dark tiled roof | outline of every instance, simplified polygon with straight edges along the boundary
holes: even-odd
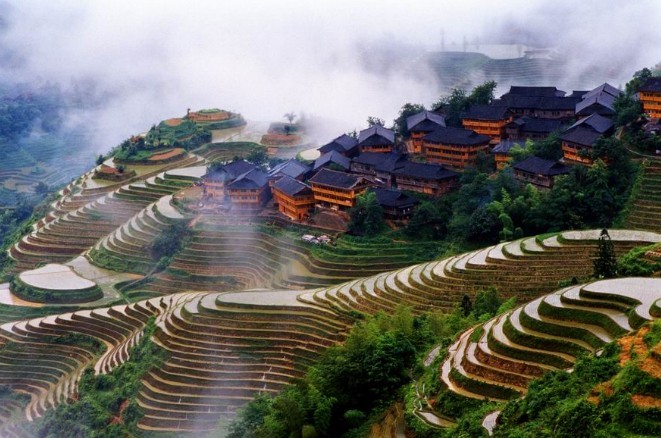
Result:
[[[518,126],[521,133],[535,133],[548,134],[561,128],[562,124],[561,120],[553,119],[526,117],[521,117],[509,123],[505,127],[511,127]]]
[[[489,120],[504,120],[508,118],[508,109],[506,106],[496,105],[471,105],[468,111],[464,112],[461,116],[462,119]]]
[[[398,175],[414,177],[433,180],[439,180],[457,177],[457,173],[443,167],[442,165],[407,161],[403,165],[392,172],[393,174]]]
[[[329,143],[323,146],[318,149],[322,154],[328,152],[335,150],[339,152],[346,152],[350,151],[357,146],[358,142],[356,139],[345,134],[343,134],[333,140]]]
[[[578,97],[553,97],[535,96],[513,95],[512,96],[504,97],[498,103],[506,106],[511,109],[533,109],[549,111],[559,111],[570,110],[574,111],[576,104],[582,99]]]
[[[311,187],[295,179],[285,175],[275,182],[273,187],[289,196],[301,195],[311,191]]]
[[[454,145],[463,145],[467,146],[485,144],[490,142],[491,138],[485,135],[477,134],[475,131],[458,128],[445,127],[443,128],[439,128],[431,133],[426,135],[422,140],[436,143],[440,143]]]
[[[578,121],[566,130],[568,131],[579,126],[589,127],[598,133],[602,134],[608,131],[614,127],[614,123],[610,118],[602,116],[598,114],[594,113],[589,116]]]
[[[313,168],[315,171],[322,167],[323,167],[332,163],[337,165],[346,170],[348,170],[350,167],[351,160],[343,155],[336,151],[331,151],[319,157],[315,162]]]
[[[430,111],[423,111],[408,117],[406,121],[408,130],[412,131],[431,132],[437,127],[446,125],[444,116]]]
[[[388,153],[388,154],[373,152],[365,152],[352,159],[352,162],[368,166],[374,167],[375,170],[384,171],[391,171],[394,169],[406,160],[406,155],[395,153]]]
[[[622,92],[608,83],[604,83],[599,86],[589,91],[582,97],[586,97],[595,95],[600,94],[606,94],[615,97],[619,96]]]
[[[590,127],[584,126],[578,126],[569,130],[562,134],[561,139],[568,142],[577,144],[585,146],[593,146],[596,141],[602,135]]]
[[[360,131],[358,139],[359,145],[364,145],[368,146],[373,145],[394,144],[395,139],[395,135],[394,131],[385,128],[379,125],[375,125],[371,127],[364,130]]]
[[[268,174],[269,178],[273,178],[278,176],[285,175],[289,176],[293,178],[298,178],[310,171],[310,166],[308,166],[295,159],[291,159],[287,161],[279,164],[270,170]]]
[[[266,173],[256,168],[255,168],[237,177],[229,186],[230,189],[259,189],[263,187],[268,184],[267,175]]]
[[[580,115],[586,115],[596,112],[610,114],[615,114],[614,103],[616,98],[621,92],[612,86],[606,83],[588,92],[583,96],[581,101],[576,104],[576,113]],[[601,106],[601,110],[597,108]]]
[[[349,174],[342,172],[335,171],[323,168],[309,180],[310,182],[339,188],[350,189],[365,179],[363,177]]]
[[[520,162],[513,165],[513,168],[520,171],[548,176],[552,176],[569,173],[570,169],[566,166],[560,163],[550,160],[543,159],[535,156],[527,158]]]
[[[397,190],[388,189],[379,187],[370,189],[375,192],[378,203],[383,207],[388,208],[403,208],[412,207],[420,203],[417,199],[407,195]]]
[[[503,154],[507,154],[513,147],[518,146],[523,148],[525,145],[521,142],[506,139],[497,144],[491,151],[491,153],[496,154],[500,153]]]
[[[231,181],[235,179],[239,176],[257,167],[243,160],[237,160],[224,165],[214,172],[207,173],[204,177],[204,179],[212,181]]]
[[[409,131],[417,132],[421,132],[425,133],[432,132],[436,129],[441,126],[446,126],[444,125],[440,125],[430,120],[423,120],[423,121],[415,125],[413,129],[409,129]]]
[[[638,91],[651,92],[661,92],[661,77],[649,77],[643,85],[639,87]]]
[[[573,90],[571,94],[568,96],[566,97],[577,97],[581,98],[590,91],[578,90]]]
[[[552,97],[561,97],[567,94],[563,91],[559,90],[555,87],[533,86],[511,86],[509,92],[500,97],[517,95],[519,96]]]

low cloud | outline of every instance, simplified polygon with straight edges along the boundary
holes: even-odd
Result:
[[[164,118],[185,114],[187,108],[219,107],[240,112],[250,120],[281,120],[284,113],[293,110],[336,121],[343,131],[363,128],[368,114],[392,120],[404,102],[432,103],[446,85],[418,60],[429,50],[440,50],[442,37],[446,47],[460,47],[463,41],[508,42],[555,47],[567,63],[565,79],[554,85],[564,89],[585,88],[594,76],[621,86],[637,70],[661,61],[660,3],[655,1],[573,2],[484,1],[452,2],[331,1],[219,2],[129,1],[89,2],[23,0],[0,5],[4,26],[1,38],[2,76],[7,82],[55,82],[65,89],[84,86],[101,105],[76,117],[87,117],[100,133],[95,150],[106,150],[133,133],[143,131]]]

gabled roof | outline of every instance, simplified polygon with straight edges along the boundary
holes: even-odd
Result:
[[[610,96],[615,97],[619,96],[622,92],[613,86],[607,83],[603,83],[597,87],[587,92],[583,97],[587,97],[599,94],[605,94]]]
[[[350,151],[357,146],[358,142],[356,139],[345,134],[343,134],[325,145],[320,147],[318,150],[323,154],[334,150],[340,152],[346,152]]]
[[[289,176],[293,178],[298,178],[310,171],[310,166],[308,166],[295,159],[291,159],[279,164],[269,171],[268,174],[269,178],[274,178],[278,176],[285,175]]]
[[[437,127],[446,125],[444,116],[430,111],[422,111],[422,112],[409,116],[406,120],[407,126],[407,130],[410,131],[431,132]]]
[[[237,177],[233,182],[229,184],[229,189],[249,189],[254,188],[259,189],[263,187],[268,184],[267,174],[259,169],[255,168]]]
[[[557,119],[552,119],[529,117],[520,117],[507,124],[506,127],[518,127],[521,133],[535,133],[548,134],[561,128],[563,122]]]
[[[388,153],[388,154],[373,152],[365,152],[352,159],[352,162],[372,167],[376,170],[389,172],[402,164],[406,159],[406,155],[395,153]]]
[[[323,168],[309,180],[312,183],[320,184],[345,189],[352,189],[362,182],[367,181],[364,177],[331,170],[329,169]]]
[[[350,167],[351,160],[343,155],[336,151],[332,151],[326,153],[318,158],[314,163],[313,170],[317,170],[322,167],[323,167],[332,163],[337,165],[346,170],[348,170]]]
[[[593,146],[597,139],[603,135],[601,134],[590,127],[581,125],[573,128],[567,131],[561,135],[561,139],[568,142],[590,147]]]
[[[461,118],[464,119],[487,120],[504,120],[509,117],[507,106],[497,105],[471,105],[468,111],[462,113]]]
[[[360,131],[358,138],[358,143],[361,147],[363,145],[367,146],[374,145],[390,144],[394,144],[395,140],[395,132],[391,130],[385,128],[379,125],[375,125],[371,127],[364,130]]]
[[[552,97],[560,97],[565,96],[565,92],[554,87],[546,86],[511,86],[509,92],[500,97],[517,95],[519,96]]]
[[[649,77],[644,84],[639,87],[638,91],[649,92],[661,92],[661,77]]]
[[[370,189],[375,192],[377,201],[382,207],[391,208],[403,208],[412,207],[420,203],[417,199],[405,194],[400,191],[378,187]]]
[[[457,173],[443,167],[442,165],[436,164],[413,162],[407,161],[400,167],[391,172],[396,175],[407,176],[425,179],[438,180],[457,177]]]
[[[517,163],[512,166],[515,170],[547,176],[552,176],[569,173],[569,167],[555,161],[543,159],[535,156],[531,156],[518,163]]]
[[[576,104],[576,113],[580,115],[585,115],[597,112],[611,114],[615,114],[614,105],[614,101],[621,92],[609,84],[605,83],[581,96],[582,100]],[[596,109],[599,107],[603,108],[600,110]]]
[[[206,180],[215,181],[231,181],[235,179],[239,176],[257,167],[243,160],[237,160],[223,165],[218,169],[216,171],[207,173],[203,178]]]
[[[509,139],[505,139],[496,145],[491,151],[492,154],[508,154],[511,149],[516,146],[523,147],[525,146],[524,142],[520,141],[514,141]]]
[[[275,182],[273,188],[289,196],[293,196],[305,194],[307,192],[311,192],[311,187],[289,176],[285,175]]]
[[[469,146],[474,145],[487,144],[492,139],[488,136],[479,134],[473,131],[460,128],[446,127],[442,127],[423,137],[423,140],[435,143],[440,143],[444,144]]]
[[[605,133],[614,127],[613,121],[609,118],[600,115],[596,113],[589,116],[578,121],[566,130],[568,131],[579,126],[588,127],[601,134]]]

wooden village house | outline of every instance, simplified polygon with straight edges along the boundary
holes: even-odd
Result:
[[[423,111],[408,117],[406,121],[408,131],[410,135],[410,139],[407,143],[407,149],[409,153],[418,154],[422,152],[423,137],[440,127],[446,127],[445,119],[442,115],[429,111]]]
[[[415,206],[419,204],[418,200],[397,190],[390,189],[379,187],[371,188],[375,193],[377,201],[382,208],[384,213],[384,218],[390,220],[403,221],[407,221],[410,217]]]
[[[555,176],[566,174],[570,171],[568,167],[555,161],[544,159],[534,156],[525,159],[513,165],[514,175],[515,179],[524,184],[529,183],[543,189],[549,189],[553,187]]]
[[[301,221],[309,217],[310,211],[314,209],[315,203],[315,198],[310,186],[294,178],[285,175],[276,181],[272,188],[273,197],[278,207],[279,211],[293,220],[297,221]]]
[[[203,192],[205,197],[213,198],[219,202],[223,201],[227,195],[226,189],[227,185],[233,181],[239,176],[255,168],[255,166],[243,160],[237,160],[223,165],[213,171],[210,171],[202,177],[203,185]]]
[[[395,146],[395,132],[379,125],[375,125],[360,132],[358,138],[358,147],[361,153],[368,152],[373,152],[388,153],[393,151]]]
[[[358,144],[358,140],[350,136],[343,134],[325,145],[322,146],[318,149],[321,155],[334,151],[346,157],[351,158],[358,155],[359,151]]]
[[[650,118],[655,119],[661,119],[661,77],[649,77],[643,85],[639,87],[638,92],[639,99],[642,104],[644,112],[649,115]]]
[[[255,168],[239,176],[227,186],[227,194],[230,200],[231,207],[241,210],[257,210],[261,208],[268,199],[270,194],[268,182],[267,174],[258,168]]]
[[[484,152],[488,151],[491,138],[485,135],[479,134],[474,131],[457,128],[445,127],[447,128],[439,128],[423,138],[423,156],[430,162],[438,163],[459,169],[463,169],[467,166],[475,163],[479,152]]]
[[[345,211],[351,208],[355,205],[356,197],[360,194],[364,193],[367,188],[374,185],[364,177],[331,170],[323,168],[309,180],[314,194],[316,205],[325,208],[341,211]]]
[[[462,125],[465,129],[475,131],[476,133],[490,136],[492,144],[496,144],[505,137],[505,127],[512,119],[507,107],[495,105],[471,105],[468,111],[464,112],[461,117]]]
[[[431,196],[439,196],[445,194],[458,187],[459,181],[459,176],[456,172],[449,170],[438,164],[411,162],[406,160],[403,165],[393,170],[394,184],[399,190],[406,190],[425,194]]]
[[[564,159],[570,162],[579,163],[587,165],[591,165],[593,161],[589,157],[585,156],[585,152],[589,151],[602,136],[611,134],[614,129],[613,120],[595,113],[587,117],[578,121],[568,129],[561,135],[563,155]]]

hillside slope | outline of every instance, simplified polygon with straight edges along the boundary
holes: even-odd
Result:
[[[68,399],[75,391],[76,378],[90,365],[99,373],[107,373],[126,360],[150,317],[157,317],[157,330],[152,340],[167,352],[164,365],[144,375],[137,401],[145,413],[138,426],[146,430],[202,432],[214,429],[220,417],[232,417],[236,409],[258,394],[278,391],[293,378],[301,376],[307,367],[325,348],[344,339],[347,329],[361,312],[372,314],[381,310],[392,311],[401,303],[422,310],[433,308],[449,309],[460,302],[464,294],[471,295],[488,284],[497,283],[502,296],[518,296],[526,300],[551,292],[559,280],[589,275],[592,268],[590,258],[595,251],[599,230],[583,232],[565,232],[551,237],[526,239],[497,245],[451,258],[422,264],[325,288],[305,291],[253,291],[218,293],[180,293],[139,302],[4,323],[0,328],[1,353],[6,358],[0,365],[4,384],[13,390],[29,394],[31,399],[25,404],[19,404],[4,417],[5,423],[22,412],[26,419],[35,418]],[[71,335],[85,335],[97,340],[105,346],[99,355],[94,348],[70,346],[68,356],[49,354],[53,342]],[[661,241],[661,234],[612,230],[611,235],[619,252],[641,244]],[[572,361],[568,354],[552,354],[551,366],[564,366]],[[12,354],[18,346],[20,351],[33,351],[32,360],[26,361]],[[625,321],[613,327],[615,333],[628,329]],[[657,279],[652,290],[661,290]],[[495,398],[506,398],[499,394],[489,394]]]
[[[627,228],[661,232],[661,160],[657,159],[649,159],[648,163],[643,168],[643,175],[642,180],[635,197],[632,201],[626,222]]]

